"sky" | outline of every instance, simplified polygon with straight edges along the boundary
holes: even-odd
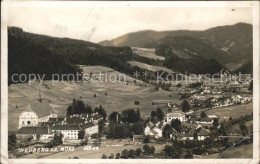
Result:
[[[243,22],[252,24],[252,12],[251,8],[207,8],[161,7],[145,7],[147,8],[139,7],[98,7],[90,6],[88,7],[65,7],[59,8],[55,7],[15,7],[9,8],[8,15],[8,26],[15,26],[20,27],[25,31],[39,34],[43,34],[58,37],[66,37],[94,42],[97,43],[104,40],[110,40],[127,33],[143,30],[153,30],[157,31],[174,30],[204,30],[213,27],[225,25],[231,25],[239,22]]]

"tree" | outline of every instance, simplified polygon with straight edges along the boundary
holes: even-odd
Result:
[[[93,112],[91,107],[88,105],[86,103],[86,106],[82,100],[77,100],[74,98],[71,105],[69,105],[69,107],[67,109],[67,116],[73,115],[75,114],[79,114],[79,115],[83,113],[91,113]]]
[[[202,111],[200,115],[201,118],[203,118],[207,117],[206,113],[203,111]]]
[[[107,155],[103,154],[102,157],[102,159],[107,159]]]
[[[144,126],[142,122],[137,122],[139,123],[134,123],[132,126],[132,131],[135,133],[133,134],[140,135],[144,133]]]
[[[103,120],[101,120],[98,124],[99,133],[102,133],[104,130],[105,125],[105,121]]]
[[[109,159],[114,159],[114,154],[112,153],[109,157]]]
[[[251,80],[248,90],[251,91],[253,90],[253,80]]]
[[[62,138],[62,134],[59,135],[55,134],[54,135],[54,139],[53,140],[55,144],[55,146],[60,145],[63,143]]]
[[[148,135],[144,137],[143,142],[144,143],[149,143],[150,141],[150,136]]]
[[[157,112],[153,111],[151,113],[151,119],[153,117],[157,117]]]
[[[131,127],[129,125],[125,124],[117,124],[115,127],[115,138],[126,138],[130,136],[131,134]]]
[[[212,103],[211,98],[208,98],[205,102],[205,104],[206,108],[211,109],[212,107]]]
[[[120,153],[117,153],[115,159],[119,159],[120,157]]]
[[[168,124],[166,125],[165,126],[163,130],[163,137],[166,139],[170,139],[170,135],[173,131],[172,127]]]
[[[178,119],[173,119],[171,122],[171,127],[173,127],[177,132],[181,132],[182,128],[182,125],[180,120]]]
[[[154,154],[155,150],[154,146],[149,147],[151,146],[148,145],[146,144],[143,146],[144,154],[148,154],[149,155]]]
[[[214,118],[213,121],[212,125],[213,123],[213,129],[217,129],[217,128],[219,124],[219,120],[216,118]]]
[[[117,123],[121,122],[121,115],[117,112],[112,112],[109,116],[109,121],[112,122]]]
[[[156,116],[152,116],[154,117],[151,117],[151,122],[153,123],[157,123],[158,121]]]
[[[185,159],[192,159],[193,158],[193,154],[191,150],[188,149],[187,152],[186,156],[185,154]]]
[[[139,148],[138,147],[135,151],[135,155],[138,156],[140,156],[142,154],[142,150]]]
[[[96,112],[103,116],[103,120],[106,120],[107,114],[104,108],[102,108],[101,104],[98,109],[97,106],[94,111],[96,114]]]
[[[190,105],[188,101],[187,100],[183,100],[183,102],[181,104],[182,111],[185,113],[189,111],[190,109]]]
[[[10,134],[12,135],[8,135],[8,150],[13,150],[17,148],[17,144],[16,146],[17,142],[17,139],[15,134]]]
[[[169,157],[174,158],[182,158],[183,154],[183,150],[182,146],[179,141],[175,140],[174,140],[172,145],[166,145],[164,149],[165,152]]]
[[[135,123],[139,121],[138,115],[136,111],[133,109],[129,109],[127,110],[123,110],[121,114],[122,120],[124,123]]]
[[[159,121],[162,121],[164,119],[164,115],[163,111],[159,108],[157,108],[157,117]]]
[[[221,132],[224,136],[227,136],[229,131],[229,126],[228,121],[227,123],[225,119],[223,122],[221,122],[220,126],[221,124],[220,128]]]
[[[244,121],[243,121],[239,123],[239,125],[242,135],[245,136],[248,134],[248,130],[247,126],[246,126]]]
[[[140,111],[138,108],[136,112],[137,114],[137,119],[140,120],[141,120],[141,116]]]
[[[85,130],[81,130],[78,134],[78,138],[80,139],[84,139],[85,137]]]
[[[128,150],[124,149],[121,154],[121,158],[126,159],[128,158],[129,154]]]

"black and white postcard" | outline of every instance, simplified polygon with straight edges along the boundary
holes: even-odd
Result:
[[[148,2],[136,1],[35,1],[3,1],[1,7],[2,16],[1,23],[1,163],[259,163],[259,17],[259,1],[201,1],[197,2],[175,1],[152,1]]]

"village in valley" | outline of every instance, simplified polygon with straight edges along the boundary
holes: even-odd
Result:
[[[107,111],[101,105],[93,108],[85,101],[81,101],[82,97],[74,98],[66,109],[66,115],[59,116],[47,100],[42,97],[41,92],[38,93],[38,98],[33,100],[27,105],[23,107],[22,111],[19,115],[19,121],[18,130],[9,135],[9,152],[11,157],[16,158],[53,158],[57,157],[78,158],[90,158],[89,154],[95,154],[94,158],[157,158],[161,157],[168,158],[220,158],[226,155],[224,151],[230,148],[228,147],[246,145],[252,143],[252,125],[253,113],[241,111],[246,107],[252,108],[252,77],[250,76],[239,81],[231,81],[219,83],[207,82],[203,82],[183,83],[179,82],[171,85],[161,82],[154,84],[152,81],[147,87],[154,88],[152,92],[161,92],[168,85],[167,92],[171,99],[171,92],[177,92],[179,99],[160,100],[156,99],[150,102],[154,109],[149,113],[143,113],[139,107],[142,102],[137,99],[132,102],[135,108],[118,111]],[[143,86],[145,83],[138,83],[135,81],[126,85]],[[102,93],[107,97],[109,92]],[[93,100],[98,96],[94,93]]]

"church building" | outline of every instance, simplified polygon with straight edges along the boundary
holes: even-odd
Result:
[[[30,126],[37,126],[39,122],[46,122],[50,119],[48,118],[56,118],[57,116],[56,112],[53,109],[50,105],[41,98],[41,94],[39,92],[39,96],[38,100],[33,100],[30,104],[26,106],[24,111],[20,114],[19,119],[19,124],[18,128]]]

